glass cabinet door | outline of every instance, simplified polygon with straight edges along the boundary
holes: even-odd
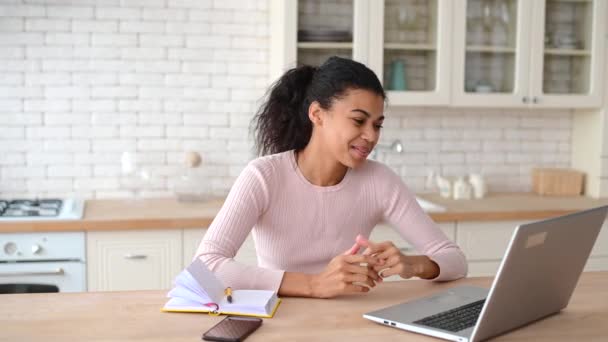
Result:
[[[271,51],[270,58],[270,80],[275,80],[288,69],[304,64],[317,66],[321,64],[328,58],[335,55],[346,58],[350,58],[365,63],[368,51],[368,21],[369,15],[367,11],[369,4],[368,0],[269,0],[271,17],[270,26],[271,33],[270,38]]]
[[[529,91],[530,45],[532,9],[534,1],[520,0],[455,0],[454,55],[453,103],[457,105],[495,107],[527,106],[530,102]]]
[[[517,27],[517,0],[468,0],[466,7],[466,17],[465,80],[461,85],[466,93],[513,93],[515,88],[515,74]]]
[[[593,27],[601,23],[594,23],[593,12],[593,0],[581,1],[546,0],[544,10],[544,21],[542,87],[542,95],[581,95],[590,93],[591,81],[593,41]]]
[[[297,63],[317,66],[321,64],[329,57],[334,55],[347,58],[353,58],[353,36],[354,0],[300,0],[298,1],[297,34]]]
[[[558,108],[596,108],[601,106],[604,91],[605,73],[606,19],[608,12],[608,2],[604,0],[534,0],[533,21],[534,29],[530,41],[531,48],[530,81],[531,106],[535,107]]]
[[[451,19],[451,0],[385,0],[383,1],[370,1],[370,41],[369,64],[379,77],[388,93],[390,105],[445,105],[449,103],[450,83],[450,68],[449,64]]]
[[[437,52],[437,0],[386,0],[384,10],[383,82],[388,91],[431,91],[436,89]]]

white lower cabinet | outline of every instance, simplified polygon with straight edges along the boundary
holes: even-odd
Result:
[[[605,222],[600,232],[585,268],[585,271],[604,271],[608,270],[608,223]]]
[[[456,241],[467,257],[469,269],[468,277],[485,276],[495,276],[505,253],[515,228],[520,224],[531,221],[481,221],[479,222],[458,222],[456,225]],[[605,222],[603,227],[592,251],[584,271],[589,271],[608,270],[608,224]]]
[[[182,257],[182,230],[117,231],[87,232],[87,270],[89,291],[114,291],[160,289],[168,289],[172,287],[172,281],[183,268]]]
[[[183,268],[187,267],[191,263],[200,243],[206,231],[206,228],[193,228],[189,229],[183,229],[183,251],[182,255],[183,261]]]
[[[191,229],[171,229],[163,230],[87,232],[87,271],[89,291],[113,291],[159,289],[168,289],[172,287],[172,281],[179,272],[189,265],[206,231],[205,227]],[[495,275],[506,250],[515,227],[526,221],[481,221],[479,222],[450,222],[437,224],[447,237],[458,244],[467,257],[470,277]],[[608,223],[605,223],[592,251],[584,271],[608,270]],[[391,241],[406,254],[418,254],[394,229],[387,225],[378,225],[372,232],[370,240],[377,242]],[[239,262],[250,265],[257,265],[257,257],[253,239],[250,233],[234,258]],[[386,281],[403,280],[398,276],[391,276]]]
[[[482,221],[478,222],[457,222],[456,242],[460,247],[467,258],[469,268],[468,273],[468,277],[483,276],[493,276],[497,271],[508,245],[513,232],[517,225],[525,222],[522,221]]]

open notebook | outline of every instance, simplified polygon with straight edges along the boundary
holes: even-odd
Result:
[[[281,301],[275,291],[257,290],[232,290],[232,303],[229,303],[224,294],[226,287],[207,267],[204,262],[197,258],[184,270],[177,276],[174,282],[174,288],[166,295],[170,298],[161,311],[174,312],[201,312],[213,314],[224,314],[246,316],[252,316],[269,318],[273,317]]]

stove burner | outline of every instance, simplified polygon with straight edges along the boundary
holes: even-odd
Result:
[[[51,217],[58,216],[61,210],[63,201],[60,199],[17,199],[9,201],[5,200],[0,200],[0,217],[36,217],[40,216],[47,217]]]

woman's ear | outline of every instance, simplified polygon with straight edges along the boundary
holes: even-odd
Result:
[[[318,101],[314,101],[309,105],[308,116],[309,118],[313,124],[313,125],[317,125],[322,126],[323,124],[323,120],[322,116],[323,112],[323,108],[321,108],[321,106]]]

